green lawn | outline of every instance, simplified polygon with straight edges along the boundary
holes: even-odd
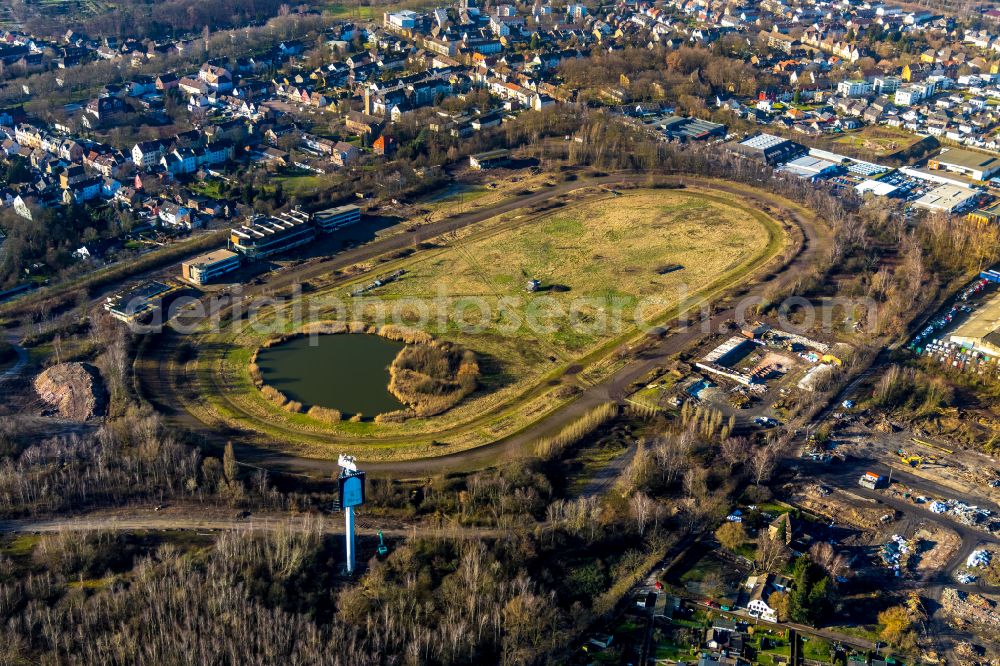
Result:
[[[817,637],[810,637],[802,636],[802,652],[805,659],[826,662],[830,662],[831,644],[823,638]]]
[[[837,138],[836,142],[854,147],[856,149],[868,152],[875,156],[891,154],[908,148],[918,141],[920,137],[904,129],[885,126],[867,126],[859,130],[848,132]]]
[[[278,175],[271,180],[275,183],[280,183],[286,196],[302,196],[311,194],[324,189],[324,184],[327,180],[327,176],[310,173],[296,174],[287,175]]]
[[[217,179],[208,179],[202,181],[191,183],[188,188],[193,192],[214,199],[222,199],[221,191],[222,181]]]
[[[692,646],[678,645],[667,642],[658,642],[653,651],[654,658],[658,660],[666,660],[677,661],[691,657],[693,652]]]
[[[456,182],[433,192],[426,197],[419,200],[420,205],[432,204],[430,205],[437,205],[460,202],[467,203],[479,198],[493,190],[483,186],[472,186],[462,183]]]
[[[842,625],[830,627],[831,631],[872,641],[877,641],[880,639],[877,626],[873,625]]]
[[[0,543],[0,552],[9,557],[27,557],[32,553],[40,538],[39,536],[27,534],[18,534],[5,537]]]
[[[753,645],[757,651],[757,663],[769,666],[774,663],[774,657],[779,656],[790,657],[791,651],[791,647],[789,642],[779,634],[768,631],[757,631],[754,635]],[[766,649],[762,649],[762,644],[766,641],[767,646]]]

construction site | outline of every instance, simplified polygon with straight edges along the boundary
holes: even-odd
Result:
[[[733,418],[737,424],[750,429],[774,427],[790,420],[794,410],[808,404],[816,392],[824,390],[843,364],[842,357],[851,353],[851,347],[842,343],[819,341],[757,321],[741,327],[732,324],[729,332],[710,340],[691,356],[660,373],[632,395],[629,401],[644,408],[673,409],[688,401],[716,409]]]

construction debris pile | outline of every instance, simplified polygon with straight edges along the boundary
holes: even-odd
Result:
[[[956,580],[963,584],[972,584],[977,580],[978,576],[971,570],[978,569],[985,569],[989,567],[992,559],[992,552],[980,549],[971,553],[967,559],[966,564],[966,569],[955,574]]]
[[[59,364],[48,368],[37,376],[34,382],[35,390],[42,401],[64,418],[82,422],[94,417],[103,415],[107,405],[107,394],[98,370],[94,366],[84,363],[73,362]]]
[[[947,588],[943,591],[941,602],[943,607],[957,623],[972,623],[1000,628],[1000,614],[997,610],[995,602],[977,594],[967,593],[951,588]]]
[[[955,517],[958,521],[966,525],[980,527],[989,530],[985,523],[992,517],[992,512],[988,509],[978,507],[959,500],[951,499],[946,500],[935,500],[930,503],[928,507],[931,512],[937,514],[948,514]]]
[[[972,568],[985,568],[989,566],[992,558],[992,552],[985,550],[976,550],[967,558],[967,567]]]
[[[896,576],[900,575],[901,569],[905,568],[913,549],[908,541],[900,535],[893,535],[891,540],[881,548],[880,555],[886,566],[894,571]]]

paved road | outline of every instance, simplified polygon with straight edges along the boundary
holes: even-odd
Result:
[[[365,468],[368,473],[399,476],[419,476],[457,469],[475,469],[495,463],[499,459],[509,459],[526,455],[532,443],[574,421],[590,410],[609,401],[623,404],[633,384],[710,332],[720,331],[726,322],[734,319],[741,313],[730,302],[696,325],[684,326],[664,337],[605,381],[587,388],[572,402],[512,436],[471,450],[425,459],[394,462],[366,462]],[[171,397],[170,379],[158,372],[168,365],[158,361],[170,357],[170,339],[159,342],[148,351],[152,362],[136,376],[139,389],[158,409],[180,424],[207,436],[207,444],[219,446],[228,439],[235,442],[240,459],[266,468],[283,472],[332,474],[338,471],[336,461],[303,457],[253,445],[247,433],[232,429],[219,430],[217,425],[204,423],[188,412],[177,408]],[[561,184],[530,195],[515,198],[492,207],[422,227],[417,233],[427,237],[491,218],[503,212],[542,203],[552,198],[586,186],[646,181],[647,175],[619,174]],[[403,233],[340,254],[330,261],[279,275],[262,287],[273,290],[398,249],[413,247],[412,233]],[[760,296],[772,283],[785,284],[798,278],[799,272],[827,240],[827,236],[810,220],[789,209],[781,209],[780,213],[802,230],[803,238],[798,252],[785,267],[742,294],[746,297]],[[761,207],[775,208],[774,199],[765,193],[749,194],[743,188],[692,177],[675,176],[664,179],[708,187],[733,194]]]

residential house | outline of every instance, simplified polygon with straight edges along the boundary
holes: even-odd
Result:
[[[63,194],[63,202],[67,204],[81,204],[100,197],[103,181],[101,178],[93,177],[74,182],[65,187]]]
[[[102,96],[87,103],[85,111],[98,122],[103,122],[115,116],[123,114],[127,109],[127,105],[121,98],[114,96]]]
[[[385,156],[389,156],[394,153],[396,145],[395,140],[391,137],[381,135],[373,144],[373,151],[376,155]]]
[[[164,91],[177,88],[179,83],[179,78],[175,73],[169,72],[158,76],[155,83],[156,89],[160,91]]]
[[[193,222],[194,218],[191,209],[172,202],[165,202],[159,206],[157,214],[158,219],[165,225],[189,229],[193,228]]]
[[[186,149],[176,149],[170,153],[161,157],[160,164],[170,173],[174,175],[184,175],[194,173],[198,168],[197,158],[193,150],[184,148]]]
[[[166,152],[167,147],[164,142],[157,140],[138,142],[132,149],[132,160],[137,168],[144,169],[151,167],[157,164]]]
[[[751,617],[758,618],[773,622],[777,621],[777,611],[769,605],[768,600],[773,591],[771,583],[772,577],[771,573],[757,576],[751,576],[748,580],[746,586],[750,591],[749,598],[746,608]]]
[[[355,146],[347,142],[337,141],[333,148],[332,156],[334,163],[340,166],[348,166],[356,161],[360,156],[360,150]]]

